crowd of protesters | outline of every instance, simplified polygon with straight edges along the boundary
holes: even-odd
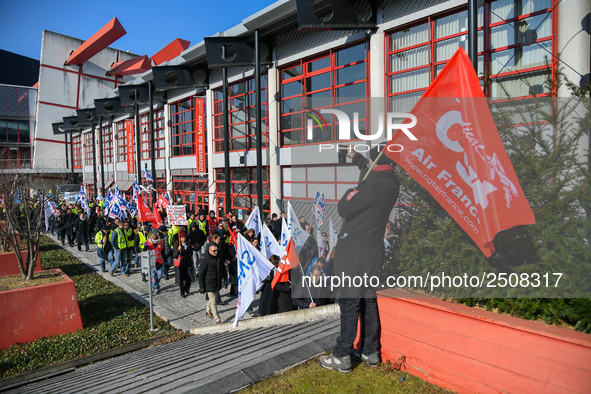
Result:
[[[63,246],[75,247],[82,252],[82,245],[89,252],[89,243],[95,243],[102,272],[125,277],[138,273],[144,281],[149,281],[148,275],[141,270],[141,253],[148,250],[154,251],[155,268],[151,274],[152,286],[155,293],[159,295],[161,280],[169,280],[172,268],[182,298],[189,296],[192,282],[198,282],[200,294],[204,292],[207,302],[206,315],[221,324],[217,306],[228,302],[221,300],[220,291],[229,287],[228,298],[238,297],[238,280],[236,248],[231,241],[231,231],[235,237],[239,233],[260,250],[260,238],[253,229],[247,229],[244,223],[231,211],[224,217],[217,217],[213,210],[208,213],[199,205],[194,212],[186,205],[187,226],[162,226],[155,228],[149,223],[137,223],[137,217],[126,220],[109,218],[105,213],[104,201],[89,201],[89,216],[79,203],[61,202],[53,215],[49,219],[49,232],[60,240]],[[301,293],[299,297],[291,298],[291,282],[278,283],[272,290],[271,283],[281,256],[271,256],[270,260],[275,267],[259,289],[260,297],[258,315],[262,316],[302,308],[308,308],[334,301],[328,298],[314,297],[313,288]],[[302,215],[299,223],[310,235],[300,254],[302,273],[316,281],[321,276],[331,275],[331,266],[324,256],[318,256],[317,242],[311,234],[311,227]],[[281,236],[282,219],[286,214],[282,212],[279,218],[275,213],[266,224],[278,241]],[[163,222],[166,223],[166,210],[159,206],[158,211]],[[323,234],[324,250],[330,250],[325,232]]]

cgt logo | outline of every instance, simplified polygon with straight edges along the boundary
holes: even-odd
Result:
[[[313,135],[314,121],[320,128],[321,132],[328,129],[327,123],[322,114],[330,114],[336,116],[338,123],[338,139],[344,141],[348,141],[355,138],[366,141],[373,141],[382,138],[385,130],[386,138],[388,141],[392,139],[393,131],[400,130],[411,140],[416,141],[417,139],[409,129],[417,125],[417,119],[415,115],[407,113],[388,112],[385,117],[380,112],[377,131],[372,134],[364,134],[359,131],[359,112],[353,112],[353,123],[347,114],[343,111],[335,109],[322,109],[318,111],[309,108],[305,108],[310,112],[306,113],[313,119],[307,119],[307,140],[313,140]],[[361,144],[354,147],[357,152],[366,152],[372,147]],[[318,150],[333,149],[336,147],[331,144],[321,144]],[[402,151],[403,147],[398,144],[392,144],[388,147],[392,149],[397,147],[398,152]],[[410,119],[410,123],[401,123],[406,119]],[[351,135],[351,126],[353,126],[353,132],[354,136]]]

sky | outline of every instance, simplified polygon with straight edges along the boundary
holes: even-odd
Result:
[[[89,38],[113,18],[117,17],[127,33],[112,44],[111,47],[140,55],[153,55],[176,38],[180,38],[191,42],[190,47],[200,42],[203,38],[228,29],[240,23],[245,19],[277,1],[275,0],[224,0],[220,1],[188,0],[181,1],[159,0],[123,0],[105,3],[85,1],[59,0],[0,0],[0,49],[39,60],[41,51],[42,31],[47,30],[84,40]]]

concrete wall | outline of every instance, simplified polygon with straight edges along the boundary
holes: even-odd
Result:
[[[106,48],[80,66],[64,66],[72,51],[79,47],[83,42],[79,39],[44,30],[42,40],[37,109],[37,122],[35,133],[33,165],[35,169],[66,169],[64,142],[64,137],[53,135],[52,123],[61,121],[64,116],[75,116],[75,110],[93,104],[95,99],[102,97],[116,89],[118,85],[133,79],[133,77],[119,78],[105,76],[112,63],[135,58],[137,55],[110,48]]]

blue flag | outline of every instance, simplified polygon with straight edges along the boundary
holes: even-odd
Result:
[[[134,182],[133,187],[133,198],[137,203],[137,197],[140,191],[139,184],[138,186],[137,178]]]

